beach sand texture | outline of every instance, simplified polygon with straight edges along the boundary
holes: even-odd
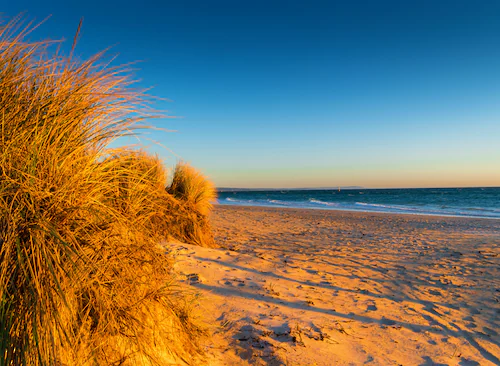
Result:
[[[212,217],[217,242],[222,249],[213,249],[181,244],[173,246],[181,279],[200,291],[204,298],[200,303],[201,311],[213,333],[213,342],[206,346],[211,365],[499,365],[500,360],[500,220],[363,213],[334,211],[217,206]]]

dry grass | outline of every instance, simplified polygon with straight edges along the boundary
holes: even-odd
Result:
[[[199,172],[189,165],[185,163],[179,163],[176,167],[170,187],[168,188],[168,192],[178,199],[187,203],[202,215],[207,215],[210,211],[212,207],[212,203],[217,196],[215,188],[211,182]]]
[[[105,364],[116,365],[167,364],[174,361],[192,363],[199,351],[196,340],[202,332],[192,320],[192,304],[172,281],[170,260],[158,244],[158,239],[180,230],[164,224],[180,221],[183,214],[193,209],[167,193],[165,173],[157,158],[124,148],[111,150],[107,147],[111,141],[131,131],[145,116],[146,99],[141,93],[131,90],[127,69],[107,68],[99,64],[100,54],[86,62],[76,62],[69,56],[49,55],[47,43],[30,43],[23,40],[28,28],[21,29],[16,19],[0,30],[0,338],[0,365],[64,364],[69,365]],[[208,207],[201,194],[194,207],[203,217]]]
[[[190,166],[184,163],[179,163],[175,169],[171,185],[167,188],[167,192],[179,201],[177,212],[171,225],[172,229],[170,230],[175,238],[181,241],[207,247],[216,247],[211,228],[209,222],[208,215],[212,207],[212,203],[216,197],[216,190],[212,183],[200,173]]]

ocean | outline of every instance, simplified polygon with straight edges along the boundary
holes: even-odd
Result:
[[[500,219],[500,187],[489,188],[436,188],[414,189],[341,189],[340,191],[332,189],[316,190],[272,190],[266,191],[256,190],[240,191],[236,190],[219,192],[217,203],[223,205],[257,206],[339,210],[370,212],[381,212],[405,214],[433,215]]]

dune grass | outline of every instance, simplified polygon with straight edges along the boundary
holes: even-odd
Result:
[[[171,184],[168,189],[168,192],[179,199],[185,202],[202,215],[208,215],[212,207],[212,203],[216,197],[216,193],[215,188],[211,182],[199,172],[189,165],[181,162],[176,167]]]
[[[211,237],[206,219],[211,195],[208,182],[202,183],[190,169],[191,178],[182,180],[176,172],[178,183],[166,189],[166,174],[158,158],[128,148],[110,149],[109,144],[118,137],[133,132],[139,122],[149,115],[147,97],[132,88],[128,70],[100,65],[101,54],[81,63],[68,56],[50,53],[50,42],[29,43],[24,38],[32,27],[21,28],[19,18],[0,28],[0,365],[118,365],[167,364],[174,362],[194,363],[199,352],[198,337],[204,333],[192,317],[193,301],[172,279],[172,262],[157,242],[170,236]]]
[[[171,232],[178,240],[206,247],[216,247],[209,221],[209,213],[212,208],[212,203],[216,197],[216,191],[214,185],[205,177],[199,172],[189,165],[181,162],[176,166],[170,186],[167,188],[167,192],[179,201],[177,214],[173,216],[172,226]]]

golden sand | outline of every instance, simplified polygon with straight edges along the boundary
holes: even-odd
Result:
[[[176,245],[177,267],[185,281],[200,290],[205,298],[200,304],[204,316],[211,324],[215,342],[206,346],[212,365],[355,365],[367,363],[371,365],[500,365],[500,220],[495,220],[309,210],[218,206],[212,216],[217,241],[222,249],[213,249],[184,245]]]

